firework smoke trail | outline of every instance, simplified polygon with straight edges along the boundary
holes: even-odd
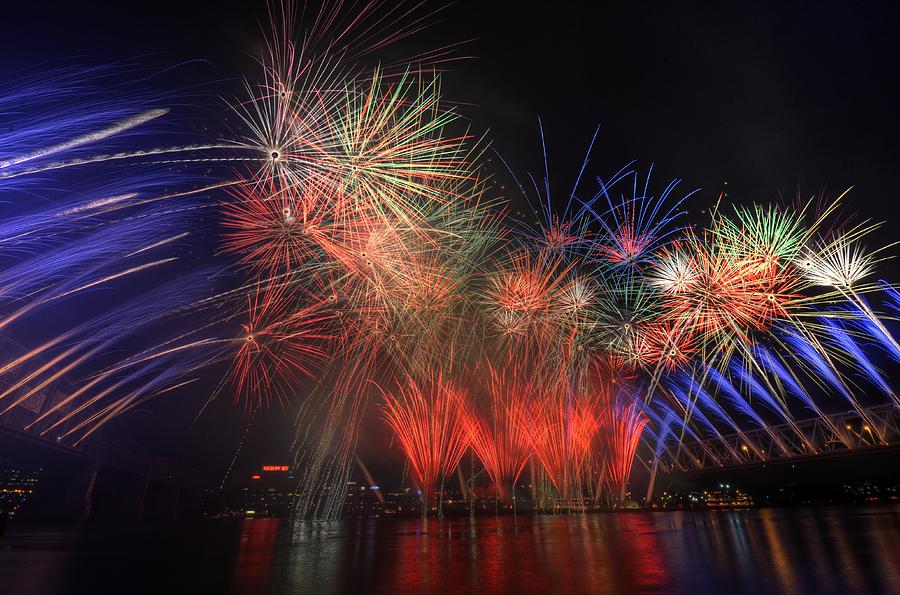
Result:
[[[33,151],[16,157],[0,161],[0,175],[4,175],[2,171],[28,162],[37,160],[86,145],[95,143],[124,132],[161,117],[168,113],[168,109],[152,109],[115,123],[100,130],[78,136],[69,140]]]

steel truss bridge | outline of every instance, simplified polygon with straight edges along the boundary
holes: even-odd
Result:
[[[65,423],[54,433],[40,432],[41,428],[30,429],[38,418],[57,404],[62,397],[74,393],[75,389],[62,379],[54,389],[40,391],[0,413],[0,457],[4,464],[32,464],[54,469],[42,477],[35,494],[29,501],[29,509],[34,516],[66,518],[83,518],[89,515],[140,518],[146,513],[165,518],[175,518],[184,473],[178,462],[168,457],[154,456],[141,445],[126,439],[106,440],[99,431],[76,447],[57,439],[57,433],[64,435],[74,422]],[[0,335],[0,363],[5,363],[17,354],[28,350],[7,336]],[[9,389],[9,385],[0,377],[0,390]],[[93,507],[95,499],[104,501],[100,507]]]
[[[900,408],[891,403],[867,408],[728,434],[720,434],[701,440],[687,441],[666,446],[652,461],[647,497],[651,498],[657,472],[690,474],[715,470],[749,467],[784,461],[833,456],[847,453],[900,446]]]

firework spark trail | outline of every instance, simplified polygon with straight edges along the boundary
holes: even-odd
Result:
[[[620,502],[624,501],[628,481],[641,434],[648,421],[646,417],[639,408],[636,402],[629,405],[617,407],[610,437],[605,466],[607,478]]]
[[[38,411],[26,427],[45,434],[52,429],[63,432],[57,437],[80,443],[102,425],[152,394],[170,393],[192,381],[183,377],[221,358],[217,341],[182,335],[183,345],[172,344],[153,356],[143,351],[143,363],[129,355],[115,364],[116,350],[139,350],[148,340],[157,342],[164,322],[185,314],[209,289],[213,270],[189,271],[184,256],[193,253],[192,216],[209,210],[204,194],[220,188],[222,183],[202,183],[202,172],[173,171],[148,163],[148,155],[199,156],[198,152],[223,148],[220,143],[183,143],[149,149],[140,147],[170,114],[161,97],[145,95],[127,80],[130,73],[110,67],[56,69],[26,80],[10,81],[0,92],[0,104],[7,130],[0,134],[0,189],[4,210],[0,225],[0,325],[8,339],[3,343],[5,362],[0,371],[4,415],[35,397],[53,390],[65,395]],[[97,177],[94,165],[127,160],[128,165],[111,177]],[[177,280],[170,283],[155,282],[150,276],[163,270]],[[35,346],[19,345],[14,338],[35,336]],[[144,389],[133,386],[143,373]],[[104,290],[100,300],[85,300],[86,295],[97,296]]]
[[[243,402],[250,408],[255,408],[254,398],[262,398],[267,400],[273,397],[282,401],[298,382],[298,377],[313,377],[315,368],[324,360],[326,351],[323,345],[333,338],[328,329],[328,324],[333,318],[332,314],[323,310],[321,304],[290,310],[285,285],[281,284],[258,289],[256,295],[249,297],[248,318],[242,325],[242,335],[239,339],[231,374],[235,388],[235,399]]]
[[[62,396],[25,427],[31,428],[69,407],[90,389],[108,381],[114,381],[121,372],[167,355],[176,358],[169,363],[173,369],[179,369],[179,357],[188,352],[202,352],[210,361],[216,357],[218,342],[207,339],[180,344],[186,337],[176,337],[152,353],[146,351],[131,355],[98,373],[94,373],[99,362],[105,361],[108,353],[114,353],[117,348],[138,338],[146,331],[156,327],[187,300],[205,293],[205,286],[197,281],[205,277],[205,273],[201,273],[171,282],[136,298],[114,309],[82,323],[8,363],[0,374],[18,373],[18,380],[9,382],[3,398],[20,391],[19,397],[5,406],[5,413],[30,396],[56,386],[58,390],[70,392],[68,396]],[[80,386],[72,382],[72,371],[85,378]],[[110,391],[106,390],[103,396],[109,395]],[[78,412],[88,409],[79,407]],[[67,347],[60,351],[57,347]]]
[[[670,437],[677,445],[681,444],[685,436],[702,444],[702,438],[689,424],[685,424],[683,414],[678,413],[663,402],[656,402],[653,407],[646,407],[642,410],[657,428],[663,428],[659,433],[657,442],[652,449],[656,456],[660,456],[664,453],[673,459],[678,455],[672,453],[670,448],[666,444],[666,438]],[[699,461],[696,461],[698,468],[702,468]],[[712,458],[716,457],[713,453]]]
[[[790,452],[781,438],[774,434],[770,427],[757,411],[726,376],[713,368],[707,368],[706,374],[710,381],[711,386],[714,386],[716,392],[720,392],[729,400],[731,405],[738,411],[751,419],[771,437],[774,443],[778,445],[779,449],[786,454]]]
[[[562,507],[584,506],[582,485],[587,475],[586,466],[597,431],[608,419],[602,405],[608,398],[608,387],[604,384],[590,386],[584,391],[574,389],[566,377],[548,376],[537,383],[532,392],[532,397],[520,411],[519,431],[526,436],[534,457],[559,495]]]
[[[0,171],[30,161],[36,160],[79,147],[83,145],[94,143],[121,133],[166,115],[170,111],[167,109],[157,108],[136,115],[111,125],[103,129],[76,137],[17,157],[0,161]]]
[[[855,359],[876,383],[878,379],[853,342],[840,341],[841,356],[829,354],[828,327],[815,316],[843,296],[877,321],[877,316],[849,292],[868,271],[866,266],[843,267],[842,261],[862,258],[841,243],[817,244],[834,204],[806,224],[809,203],[790,216],[775,207],[736,207],[728,217],[717,206],[708,229],[678,227],[684,198],[670,202],[680,182],[672,181],[657,196],[629,164],[580,198],[588,162],[586,157],[559,212],[554,212],[548,165],[540,185],[530,176],[543,221],[538,229],[506,239],[504,228],[479,237],[480,246],[499,245],[500,258],[486,259],[483,247],[463,272],[447,266],[462,251],[449,238],[477,237],[477,205],[467,190],[476,178],[465,137],[444,135],[455,115],[438,111],[436,84],[427,80],[415,95],[407,72],[388,84],[379,72],[315,90],[315,81],[333,81],[339,70],[329,66],[321,75],[271,64],[264,94],[247,104],[256,140],[248,139],[247,146],[270,151],[270,161],[225,210],[232,230],[228,247],[256,274],[304,274],[303,291],[320,292],[341,317],[335,362],[357,369],[359,380],[396,375],[414,384],[437,373],[466,373],[472,366],[516,363],[544,385],[513,408],[492,388],[485,402],[469,401],[456,413],[498,494],[520,473],[531,450],[562,499],[571,498],[588,478],[587,461],[601,460],[600,475],[621,501],[646,419],[632,394],[619,393],[615,400],[584,401],[580,388],[588,362],[603,359],[612,377],[649,377],[648,400],[657,392],[673,396],[684,413],[679,434],[699,437],[688,425],[698,421],[722,441],[719,421],[741,433],[742,429],[715,399],[717,393],[785,446],[757,410],[757,401],[792,426],[811,452],[817,448],[800,431],[786,401],[792,395],[824,413],[765,343],[787,351],[800,336],[810,348],[801,366],[827,367],[829,383],[848,396],[835,363]],[[387,406],[390,425],[399,433],[413,472],[429,498],[438,471],[423,459],[424,441],[413,447],[410,436],[418,436],[411,405],[404,410],[395,398]],[[477,350],[468,350],[455,328],[463,313],[475,315],[488,331]],[[342,410],[359,410],[358,401],[337,396],[326,416],[326,435],[334,436]],[[350,461],[321,447],[313,458],[316,477],[342,478],[325,460]],[[529,447],[523,450],[502,437],[514,425],[530,428]],[[825,280],[836,286],[831,293],[812,293],[809,289]],[[842,237],[856,242],[869,228],[857,228]],[[687,372],[692,380],[675,387],[670,379]],[[470,353],[449,364],[441,353]],[[715,422],[696,407],[700,401],[717,416]],[[590,453],[596,434],[601,453]],[[838,285],[832,270],[844,271]]]
[[[699,398],[699,392],[690,393],[686,392],[676,385],[669,387],[669,393],[675,397],[675,401],[679,403],[684,412],[683,419],[687,419],[692,421],[697,420],[703,426],[724,445],[730,454],[738,461],[742,458],[735,448],[727,442],[719,429],[702,411],[695,401],[691,399],[691,394],[695,394]],[[687,390],[695,389],[690,382],[685,383]]]
[[[847,385],[846,381],[841,377],[825,352],[817,348],[817,345],[796,333],[788,330],[786,341],[795,351],[797,361],[811,367],[819,379],[823,379],[827,385],[844,397],[858,415],[873,427],[878,427],[873,425],[871,420],[858,400]]]
[[[441,105],[439,79],[406,67],[366,70],[348,66],[347,57],[361,54],[360,39],[372,39],[374,48],[405,35],[405,25],[387,20],[374,24],[359,14],[336,39],[323,44],[324,32],[341,21],[336,12],[318,12],[310,34],[294,44],[294,14],[289,6],[272,14],[273,33],[263,64],[262,81],[246,83],[247,97],[234,107],[246,131],[236,144],[258,156],[247,161],[251,174],[226,207],[227,251],[238,256],[253,274],[271,276],[284,274],[311,296],[318,294],[341,321],[330,360],[348,369],[339,375],[332,396],[303,416],[304,423],[321,416],[319,439],[305,438],[297,442],[313,446],[304,460],[310,478],[303,485],[320,487],[322,477],[335,481],[349,472],[356,425],[365,408],[367,385],[377,373],[404,377],[410,370],[428,376],[446,352],[445,336],[461,336],[464,306],[459,299],[485,232],[495,218],[480,205],[480,184],[471,166],[476,156],[465,144],[468,135],[446,133],[459,117]],[[426,68],[429,57],[445,60],[444,49],[419,56]],[[372,18],[384,19],[377,2],[365,7]],[[340,508],[340,500],[329,497],[324,509]],[[299,504],[304,510],[324,508],[304,501]],[[416,15],[416,10],[401,9],[397,16]],[[362,38],[347,32],[362,27]],[[298,436],[309,434],[298,424]],[[342,431],[351,439],[337,439]]]
[[[808,437],[801,431],[789,410],[778,402],[762,383],[744,366],[739,365],[735,362],[731,366],[732,375],[739,380],[741,386],[746,389],[751,399],[755,397],[757,402],[759,402],[786,422],[800,439],[808,452],[815,453],[816,449]]]
[[[842,352],[850,356],[849,364],[856,367],[862,371],[867,379],[893,401],[895,405],[900,406],[900,400],[897,395],[857,342],[840,324],[829,318],[825,318],[821,321],[828,329],[833,344]]]
[[[439,374],[423,385],[410,378],[391,392],[383,392],[384,417],[395,432],[410,463],[411,470],[422,492],[423,516],[433,503],[435,492],[442,491],[443,480],[455,469],[467,446],[466,431],[459,417],[458,409],[460,398],[455,388],[447,384]]]
[[[486,389],[488,416],[484,416],[477,403],[461,403],[459,412],[470,446],[490,477],[498,496],[505,501],[508,493],[512,498],[515,486],[531,455],[531,450],[520,425],[524,413],[523,409],[530,400],[529,393],[531,388],[521,377],[523,372],[514,367],[510,372],[503,373],[491,368],[487,371],[489,376]]]

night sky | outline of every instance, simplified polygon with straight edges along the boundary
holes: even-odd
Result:
[[[453,64],[442,85],[447,96],[518,172],[540,168],[538,117],[544,122],[555,191],[564,193],[572,183],[595,126],[602,126],[589,171],[603,177],[636,158],[644,171],[652,163],[658,189],[674,176],[684,180],[683,190],[702,188],[688,206],[696,217],[726,188],[729,199],[765,202],[823,191],[832,196],[853,185],[848,203],[859,215],[888,222],[877,242],[894,241],[900,194],[898,88],[900,4],[883,2],[680,2],[674,3],[600,2],[588,9],[561,2],[461,2],[439,12],[434,26],[391,51],[387,58],[467,39],[459,54],[472,57]],[[92,64],[130,59],[158,68],[197,59],[168,80],[189,89],[190,100],[208,103],[210,118],[224,110],[218,97],[238,95],[241,75],[255,76],[253,54],[259,49],[266,2],[215,3],[152,1],[70,4],[22,1],[4,9],[4,34],[0,39],[0,68],[5,74],[22,68],[34,71],[55,59]],[[244,420],[225,400],[192,428],[188,426],[204,396],[152,405],[153,412],[122,420],[123,428],[162,449],[182,452],[187,463],[219,474],[231,455]],[[246,455],[251,464],[286,459],[287,429],[283,413],[275,410],[251,438]],[[164,416],[173,429],[163,439],[155,429]],[[882,270],[894,279],[900,266],[888,263]],[[497,170],[498,187],[504,180],[504,172]]]

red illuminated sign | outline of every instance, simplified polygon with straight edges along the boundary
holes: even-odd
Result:
[[[265,465],[261,468],[263,472],[286,472],[289,470],[289,466],[285,465]]]

